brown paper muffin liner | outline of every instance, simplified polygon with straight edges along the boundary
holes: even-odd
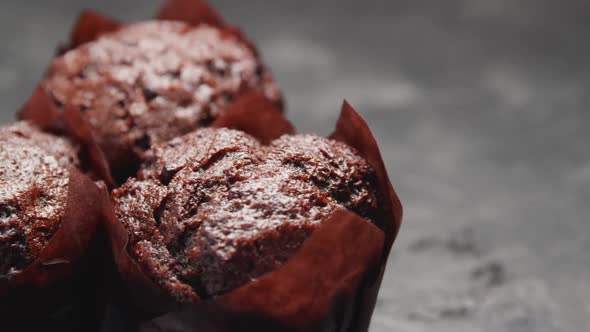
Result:
[[[193,25],[206,24],[221,28],[226,28],[228,25],[219,13],[204,0],[166,0],[158,12],[155,18],[161,20],[172,20],[183,21]]]
[[[69,170],[68,194],[65,211],[59,228],[36,259],[21,272],[11,277],[0,279],[0,311],[2,315],[1,326],[4,331],[98,331],[104,306],[103,297],[99,294],[105,290],[99,269],[103,268],[96,256],[102,254],[98,252],[97,236],[102,226],[102,218],[105,204],[108,200],[105,191],[100,189],[94,182],[74,168]]]
[[[270,101],[260,92],[253,90],[247,90],[240,94],[236,100],[231,106],[229,111],[220,116],[212,125],[211,127],[236,129],[247,133],[255,137],[263,144],[267,144],[284,134],[294,134],[295,130],[291,123],[285,119],[284,115],[281,113],[281,109],[277,104]]]
[[[220,14],[204,0],[166,0],[153,18],[157,20],[164,20],[181,21],[194,26],[205,24],[219,28],[223,33],[236,36],[253,50],[257,56],[258,54],[257,50],[253,43],[244,36],[241,30],[226,23]],[[125,25],[112,18],[93,10],[85,10],[79,16],[71,32],[69,40],[58,49],[58,54],[62,54],[85,43],[93,41],[105,33],[113,32]]]
[[[375,226],[349,210],[340,210],[325,220],[300,249],[283,267],[224,295],[190,304],[180,304],[156,286],[133,260],[127,251],[128,239],[127,231],[111,211],[107,220],[107,227],[112,240],[114,258],[123,281],[126,285],[130,301],[136,309],[139,331],[327,331],[352,332],[367,331],[385,268],[387,258],[401,223],[402,207],[389,179],[376,142],[365,121],[346,101],[335,131],[330,137],[355,147],[377,172],[381,212]],[[243,130],[264,142],[268,142],[284,134],[292,134],[294,130],[287,120],[254,95],[248,93],[216,124]],[[257,110],[255,119],[248,113]]]
[[[222,29],[225,34],[237,36],[243,42],[258,56],[258,52],[253,42],[246,38],[239,28],[232,26],[225,22],[220,14],[204,0],[166,0],[156,15],[155,19],[181,21],[195,26],[201,24],[207,24]]]
[[[202,0],[165,0],[164,4],[159,9],[153,19],[160,20],[164,20],[181,21],[193,26],[197,26],[201,24],[205,24],[219,28],[221,32],[229,36],[235,36],[244,43],[258,56],[259,54],[257,49],[253,42],[246,38],[240,29],[225,22],[221,15],[206,1]],[[125,25],[110,17],[93,10],[85,10],[79,16],[70,34],[69,40],[63,45],[58,48],[57,54],[60,55],[85,43],[90,42],[95,40],[104,34],[115,31]]]
[[[70,37],[68,42],[58,48],[58,54],[62,54],[83,44],[94,40],[101,36],[102,34],[115,31],[122,26],[118,21],[92,10],[83,10],[80,14],[71,32]]]
[[[166,0],[153,19],[160,20],[169,20],[182,21],[192,25],[207,24],[221,29],[230,28],[225,22],[219,13],[210,6],[206,1],[196,0]],[[105,33],[114,32],[125,25],[110,17],[93,10],[88,9],[81,12],[70,34],[69,41],[59,48],[58,54],[62,54],[83,44],[95,40]]]

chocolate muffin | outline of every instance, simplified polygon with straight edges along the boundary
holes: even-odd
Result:
[[[281,95],[276,85],[248,43],[233,32],[202,24],[195,27],[181,22],[165,21],[149,21],[125,26],[68,52],[54,60],[42,85],[58,105],[71,104],[84,113],[92,128],[95,137],[106,155],[116,179],[124,179],[135,172],[142,155],[150,146],[187,133],[196,128],[209,125],[228,109],[234,99],[245,90],[258,90],[274,103],[281,104]]]
[[[372,221],[377,219],[379,212],[379,199],[376,195],[376,174],[364,159],[346,144],[312,135],[286,135],[265,146],[249,135],[236,130],[206,128],[152,147],[136,179],[130,179],[112,195],[117,216],[129,233],[129,251],[131,256],[151,279],[180,302],[188,302],[225,293],[280,267],[296,252],[315,229],[335,210],[347,208]]]
[[[75,167],[79,165],[76,147],[65,139],[43,133],[25,121],[0,127],[0,276],[10,276],[23,270],[36,258],[58,228],[65,211],[68,190],[69,174],[67,167]]]

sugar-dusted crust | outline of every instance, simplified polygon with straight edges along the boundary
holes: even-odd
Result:
[[[41,149],[48,154],[56,158],[60,165],[64,167],[80,167],[80,161],[78,155],[80,146],[69,139],[65,137],[57,136],[44,132],[32,124],[26,121],[20,121],[9,125],[0,126],[0,142],[9,142],[19,144],[33,145]]]
[[[26,122],[19,122],[14,124],[0,127],[0,275],[9,276],[19,272],[30,264],[45,246],[59,227],[65,210],[68,191],[69,174],[67,167],[79,166],[76,147],[66,139],[43,133]]]

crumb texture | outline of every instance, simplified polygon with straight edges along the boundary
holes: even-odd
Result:
[[[27,123],[20,122],[12,125],[0,127],[0,276],[10,276],[27,267],[39,254],[59,227],[65,210],[69,177],[66,167],[78,165],[75,147],[64,139],[43,133]]]
[[[205,25],[193,27],[180,22],[160,21],[148,21],[130,25],[71,51],[53,61],[43,85],[59,105],[66,104],[75,106],[84,113],[114,170],[138,162],[140,155],[153,144],[163,142],[209,124],[225,111],[238,94],[246,89],[256,89],[264,93],[269,99],[278,103],[281,99],[277,86],[252,50],[234,34]]]
[[[378,199],[375,194],[376,175],[370,167],[353,149],[342,143],[311,135],[287,135],[265,146],[243,132],[227,129],[203,129],[155,146],[147,153],[148,157],[136,179],[131,179],[113,193],[117,215],[130,233],[129,252],[150,277],[180,301],[189,302],[201,297],[209,297],[225,293],[279,267],[300,248],[303,243],[325,218],[337,209],[348,208],[371,220],[375,220],[378,212]]]

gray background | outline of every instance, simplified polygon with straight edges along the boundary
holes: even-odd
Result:
[[[344,96],[366,117],[380,142],[393,182],[405,206],[405,222],[393,252],[373,322],[372,331],[590,331],[590,223],[590,130],[590,86],[590,6],[587,1],[516,0],[377,1],[241,1],[213,0],[228,20],[244,28],[257,43],[287,95],[290,119],[303,131],[330,132]],[[123,20],[148,18],[160,1],[1,0],[0,11],[0,79],[1,121],[8,121],[40,77],[58,41],[65,38],[77,12],[85,6],[99,9]]]

